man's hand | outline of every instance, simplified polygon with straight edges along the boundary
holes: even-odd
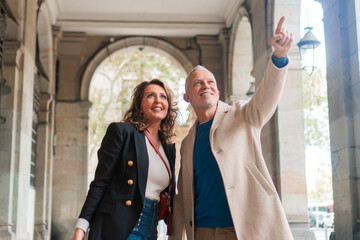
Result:
[[[82,229],[78,228],[77,227],[73,236],[72,240],[82,240],[84,239],[85,233]]]
[[[274,53],[273,53],[276,58],[285,58],[293,42],[293,38],[294,38],[293,34],[288,32],[289,31],[283,28],[282,27],[282,26],[285,20],[285,16],[282,16],[278,23],[277,27],[273,36],[270,40],[270,45],[274,47]]]

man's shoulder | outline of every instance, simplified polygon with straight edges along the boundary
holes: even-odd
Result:
[[[222,101],[219,100],[218,105],[218,107],[216,113],[222,112],[235,111],[240,110],[250,101],[246,100],[238,100],[231,104],[231,105]]]

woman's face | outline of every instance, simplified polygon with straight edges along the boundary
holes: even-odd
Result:
[[[168,102],[166,93],[164,89],[160,86],[156,84],[150,84],[145,88],[143,97],[142,99],[140,108],[148,120],[150,122],[154,122],[158,121],[161,122],[166,116],[168,112]]]

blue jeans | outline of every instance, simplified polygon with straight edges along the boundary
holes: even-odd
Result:
[[[157,238],[158,210],[158,201],[155,201],[145,198],[144,205],[142,212],[138,221],[134,227],[132,231],[128,237],[127,240],[156,240]]]

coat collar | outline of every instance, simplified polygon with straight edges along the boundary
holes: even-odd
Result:
[[[227,113],[231,107],[227,104],[222,101],[219,100],[218,103],[216,111],[214,116],[212,125],[210,131],[210,143],[212,147],[213,145],[212,146],[213,141],[213,135],[215,131],[220,124],[223,120]],[[189,137],[189,141],[192,142],[192,146],[194,144],[197,126],[199,122],[197,118],[195,122],[189,131],[188,135]]]
[[[214,149],[214,134],[217,128],[223,120],[225,117],[230,107],[229,105],[219,100],[218,103],[218,104],[214,118],[210,131],[209,137],[210,143],[211,148]]]
[[[190,129],[188,134],[184,140],[183,145],[184,143],[184,149],[187,149],[182,153],[186,156],[180,156],[182,157],[182,161],[184,161],[184,164],[181,164],[186,168],[185,173],[187,171],[190,182],[193,182],[193,166],[194,146],[195,140],[198,122],[198,120],[197,119]],[[213,149],[213,136],[216,129],[222,121],[226,115],[230,107],[229,105],[221,101],[218,101],[218,104],[214,118],[210,131],[210,136],[209,134],[211,148],[212,147]]]
[[[218,105],[215,114],[213,122],[211,128],[210,132],[215,130],[219,125],[222,121],[228,111],[230,107],[229,105],[219,100],[218,103]]]

